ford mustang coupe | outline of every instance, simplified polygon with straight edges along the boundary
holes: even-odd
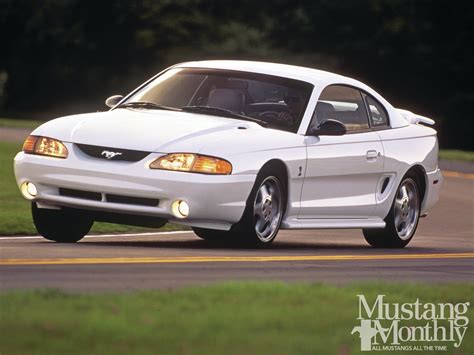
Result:
[[[271,63],[239,61],[202,61],[178,64],[159,73],[126,96],[115,95],[106,100],[110,111],[68,116],[49,121],[33,131],[14,160],[16,180],[22,195],[32,202],[32,217],[38,232],[46,238],[58,242],[75,242],[86,236],[95,220],[143,226],[159,227],[169,222],[190,226],[199,237],[208,240],[238,240],[263,245],[271,243],[280,229],[361,228],[367,242],[374,247],[405,247],[413,237],[420,219],[437,202],[442,178],[438,165],[438,143],[432,120],[394,107],[367,85],[347,77],[314,69]]]

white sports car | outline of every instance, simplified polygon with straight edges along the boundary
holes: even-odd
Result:
[[[361,228],[368,243],[375,247],[405,247],[413,237],[420,217],[437,202],[442,178],[438,165],[438,144],[436,131],[426,126],[435,123],[430,119],[395,108],[367,85],[348,77],[313,69],[272,63],[237,61],[202,61],[178,64],[161,72],[124,97],[117,95],[106,99],[110,111],[62,117],[45,123],[32,132],[14,162],[16,179],[23,196],[32,202],[33,219],[39,233],[48,239],[59,242],[76,242],[88,233],[94,221],[106,221],[127,224],[158,227],[170,222],[191,226],[197,235],[204,239],[236,239],[262,245],[272,242],[280,229]]]

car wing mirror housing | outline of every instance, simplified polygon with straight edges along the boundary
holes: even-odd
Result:
[[[341,122],[337,120],[332,119],[328,119],[316,127],[310,128],[309,134],[313,136],[341,136],[347,133],[345,125]]]
[[[105,100],[106,107],[107,106],[111,108],[115,106],[123,99],[123,95],[114,95],[109,97]]]

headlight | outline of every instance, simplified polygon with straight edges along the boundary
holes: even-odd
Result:
[[[192,172],[198,173],[227,175],[232,173],[232,166],[230,162],[219,158],[189,153],[173,153],[162,157],[152,162],[149,166],[152,169],[157,169]]]
[[[25,141],[23,145],[23,151],[28,154],[35,154],[48,156],[52,157],[63,158],[67,158],[68,154],[68,150],[63,143],[57,140],[50,138],[38,136],[29,136]]]

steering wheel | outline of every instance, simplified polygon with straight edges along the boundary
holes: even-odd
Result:
[[[268,111],[264,111],[258,114],[258,118],[269,119],[273,120],[277,120],[279,115],[279,113],[278,111],[266,110]]]

